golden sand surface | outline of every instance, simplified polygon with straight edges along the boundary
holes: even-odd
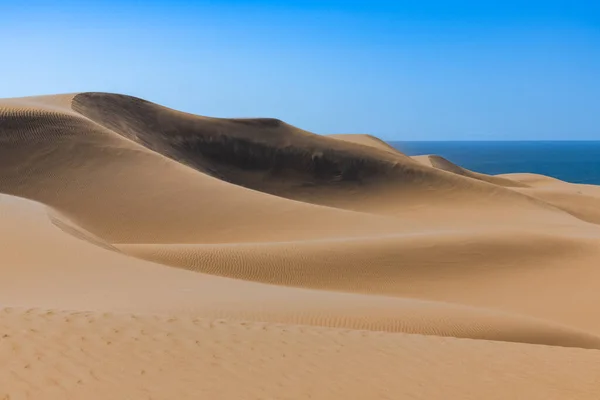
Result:
[[[316,135],[274,119],[218,119],[187,114],[132,97],[101,92],[0,100],[0,362],[0,399],[480,399],[597,399],[600,395],[600,187],[572,184],[535,174],[486,175],[467,170],[437,155],[408,157],[372,135]]]

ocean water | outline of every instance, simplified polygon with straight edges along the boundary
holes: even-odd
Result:
[[[455,141],[453,142],[390,142],[390,144],[407,155],[415,155],[434,154],[442,156],[454,163],[474,171],[487,174],[496,174],[520,172],[536,173],[550,176],[573,183],[600,184],[600,141],[481,141],[477,142]]]

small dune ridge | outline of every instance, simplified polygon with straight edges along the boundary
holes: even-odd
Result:
[[[600,368],[600,319],[595,318],[600,297],[600,188],[526,173],[491,176],[470,171],[436,155],[409,157],[370,134],[317,135],[272,118],[213,118],[184,113],[133,97],[106,92],[0,99],[0,354],[9,362],[0,374],[0,398],[102,398],[107,393],[130,398],[197,398],[198,394],[214,398],[395,398],[506,398],[508,387],[531,399],[596,398]]]

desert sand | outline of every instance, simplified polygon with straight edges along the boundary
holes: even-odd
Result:
[[[597,399],[600,393],[600,187],[567,183],[548,177],[524,173],[492,176],[471,172],[436,155],[409,157],[370,135],[316,135],[274,119],[220,119],[187,114],[132,97],[105,93],[83,93],[0,100],[0,386],[0,399],[473,399]]]

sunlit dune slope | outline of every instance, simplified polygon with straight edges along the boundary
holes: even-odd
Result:
[[[0,236],[4,238],[0,246],[5,267],[0,270],[1,293],[0,300],[4,306],[54,309],[103,311],[154,314],[184,315],[208,318],[233,318],[241,320],[316,325],[340,328],[414,333],[579,347],[600,348],[600,337],[567,327],[526,317],[439,302],[294,289],[226,279],[174,269],[133,259],[81,229],[63,230],[71,224],[61,216],[39,204],[8,196],[0,196]]]
[[[344,141],[363,145],[371,147],[401,155],[402,153],[389,144],[382,140],[374,136],[367,134],[332,134],[327,137],[333,138]]]

